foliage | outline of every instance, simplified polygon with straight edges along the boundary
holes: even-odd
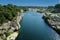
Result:
[[[48,6],[48,9],[53,8],[55,7],[53,6]]]
[[[19,6],[21,7],[18,8],[23,9],[24,13],[26,11],[28,11],[28,7]]]
[[[44,18],[49,19],[50,19],[50,16],[47,16]]]
[[[18,6],[10,4],[6,5],[3,5],[3,7],[0,3],[0,25],[5,22],[9,20],[10,21],[15,17],[17,16],[17,12],[21,10],[19,9]]]
[[[55,8],[60,9],[60,4],[56,4],[55,7]]]

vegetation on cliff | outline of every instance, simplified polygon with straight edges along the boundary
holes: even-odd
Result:
[[[45,19],[45,20],[47,24],[51,25],[52,28],[59,34],[60,34],[60,4],[56,4],[56,5],[52,7],[53,6],[48,7],[51,11],[52,12],[49,11],[51,13],[47,13],[46,11],[45,16],[42,17]],[[53,10],[54,11],[52,11],[52,10]]]
[[[19,11],[21,10],[15,5],[10,4],[6,5],[3,5],[3,7],[0,3],[0,25],[3,23],[8,21],[9,19],[9,21],[13,20],[13,19],[17,14],[18,10]]]
[[[14,17],[18,16],[17,15],[18,10],[20,13],[20,9],[24,9],[22,10],[27,11],[27,8],[22,7],[11,4],[5,5],[1,5],[0,3],[0,24],[1,26],[4,22],[11,21],[15,18]]]

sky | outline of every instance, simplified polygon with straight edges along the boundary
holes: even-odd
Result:
[[[12,4],[22,6],[52,6],[59,3],[59,0],[0,0],[0,4],[6,5],[7,4]]]

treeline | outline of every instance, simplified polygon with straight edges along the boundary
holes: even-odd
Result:
[[[57,9],[55,10],[59,9],[60,11],[60,4],[56,4],[55,6],[49,6],[48,5],[47,10],[52,11],[53,9]]]
[[[20,9],[23,9],[25,11],[28,9],[26,8],[25,8],[18,6],[10,4],[6,5],[1,5],[0,3],[0,25],[4,23],[5,22],[14,20],[12,19],[17,16],[17,14],[18,10],[20,13]]]
[[[60,4],[56,4],[55,6],[48,6],[48,8],[55,8],[60,9]]]

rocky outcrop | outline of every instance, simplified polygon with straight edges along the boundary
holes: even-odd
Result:
[[[57,23],[54,21],[50,19],[46,19],[44,15],[43,18],[45,22],[46,23],[47,23],[49,27],[50,27],[54,30],[60,35],[60,26],[58,26],[58,21]],[[57,24],[57,25],[56,26],[56,24]]]
[[[22,18],[22,13],[18,12],[17,18],[16,16],[14,19],[14,20],[6,22],[8,23],[3,23],[1,27],[0,25],[0,40],[8,40],[6,38],[13,33],[18,31],[19,30],[21,26],[20,27],[20,22]]]

